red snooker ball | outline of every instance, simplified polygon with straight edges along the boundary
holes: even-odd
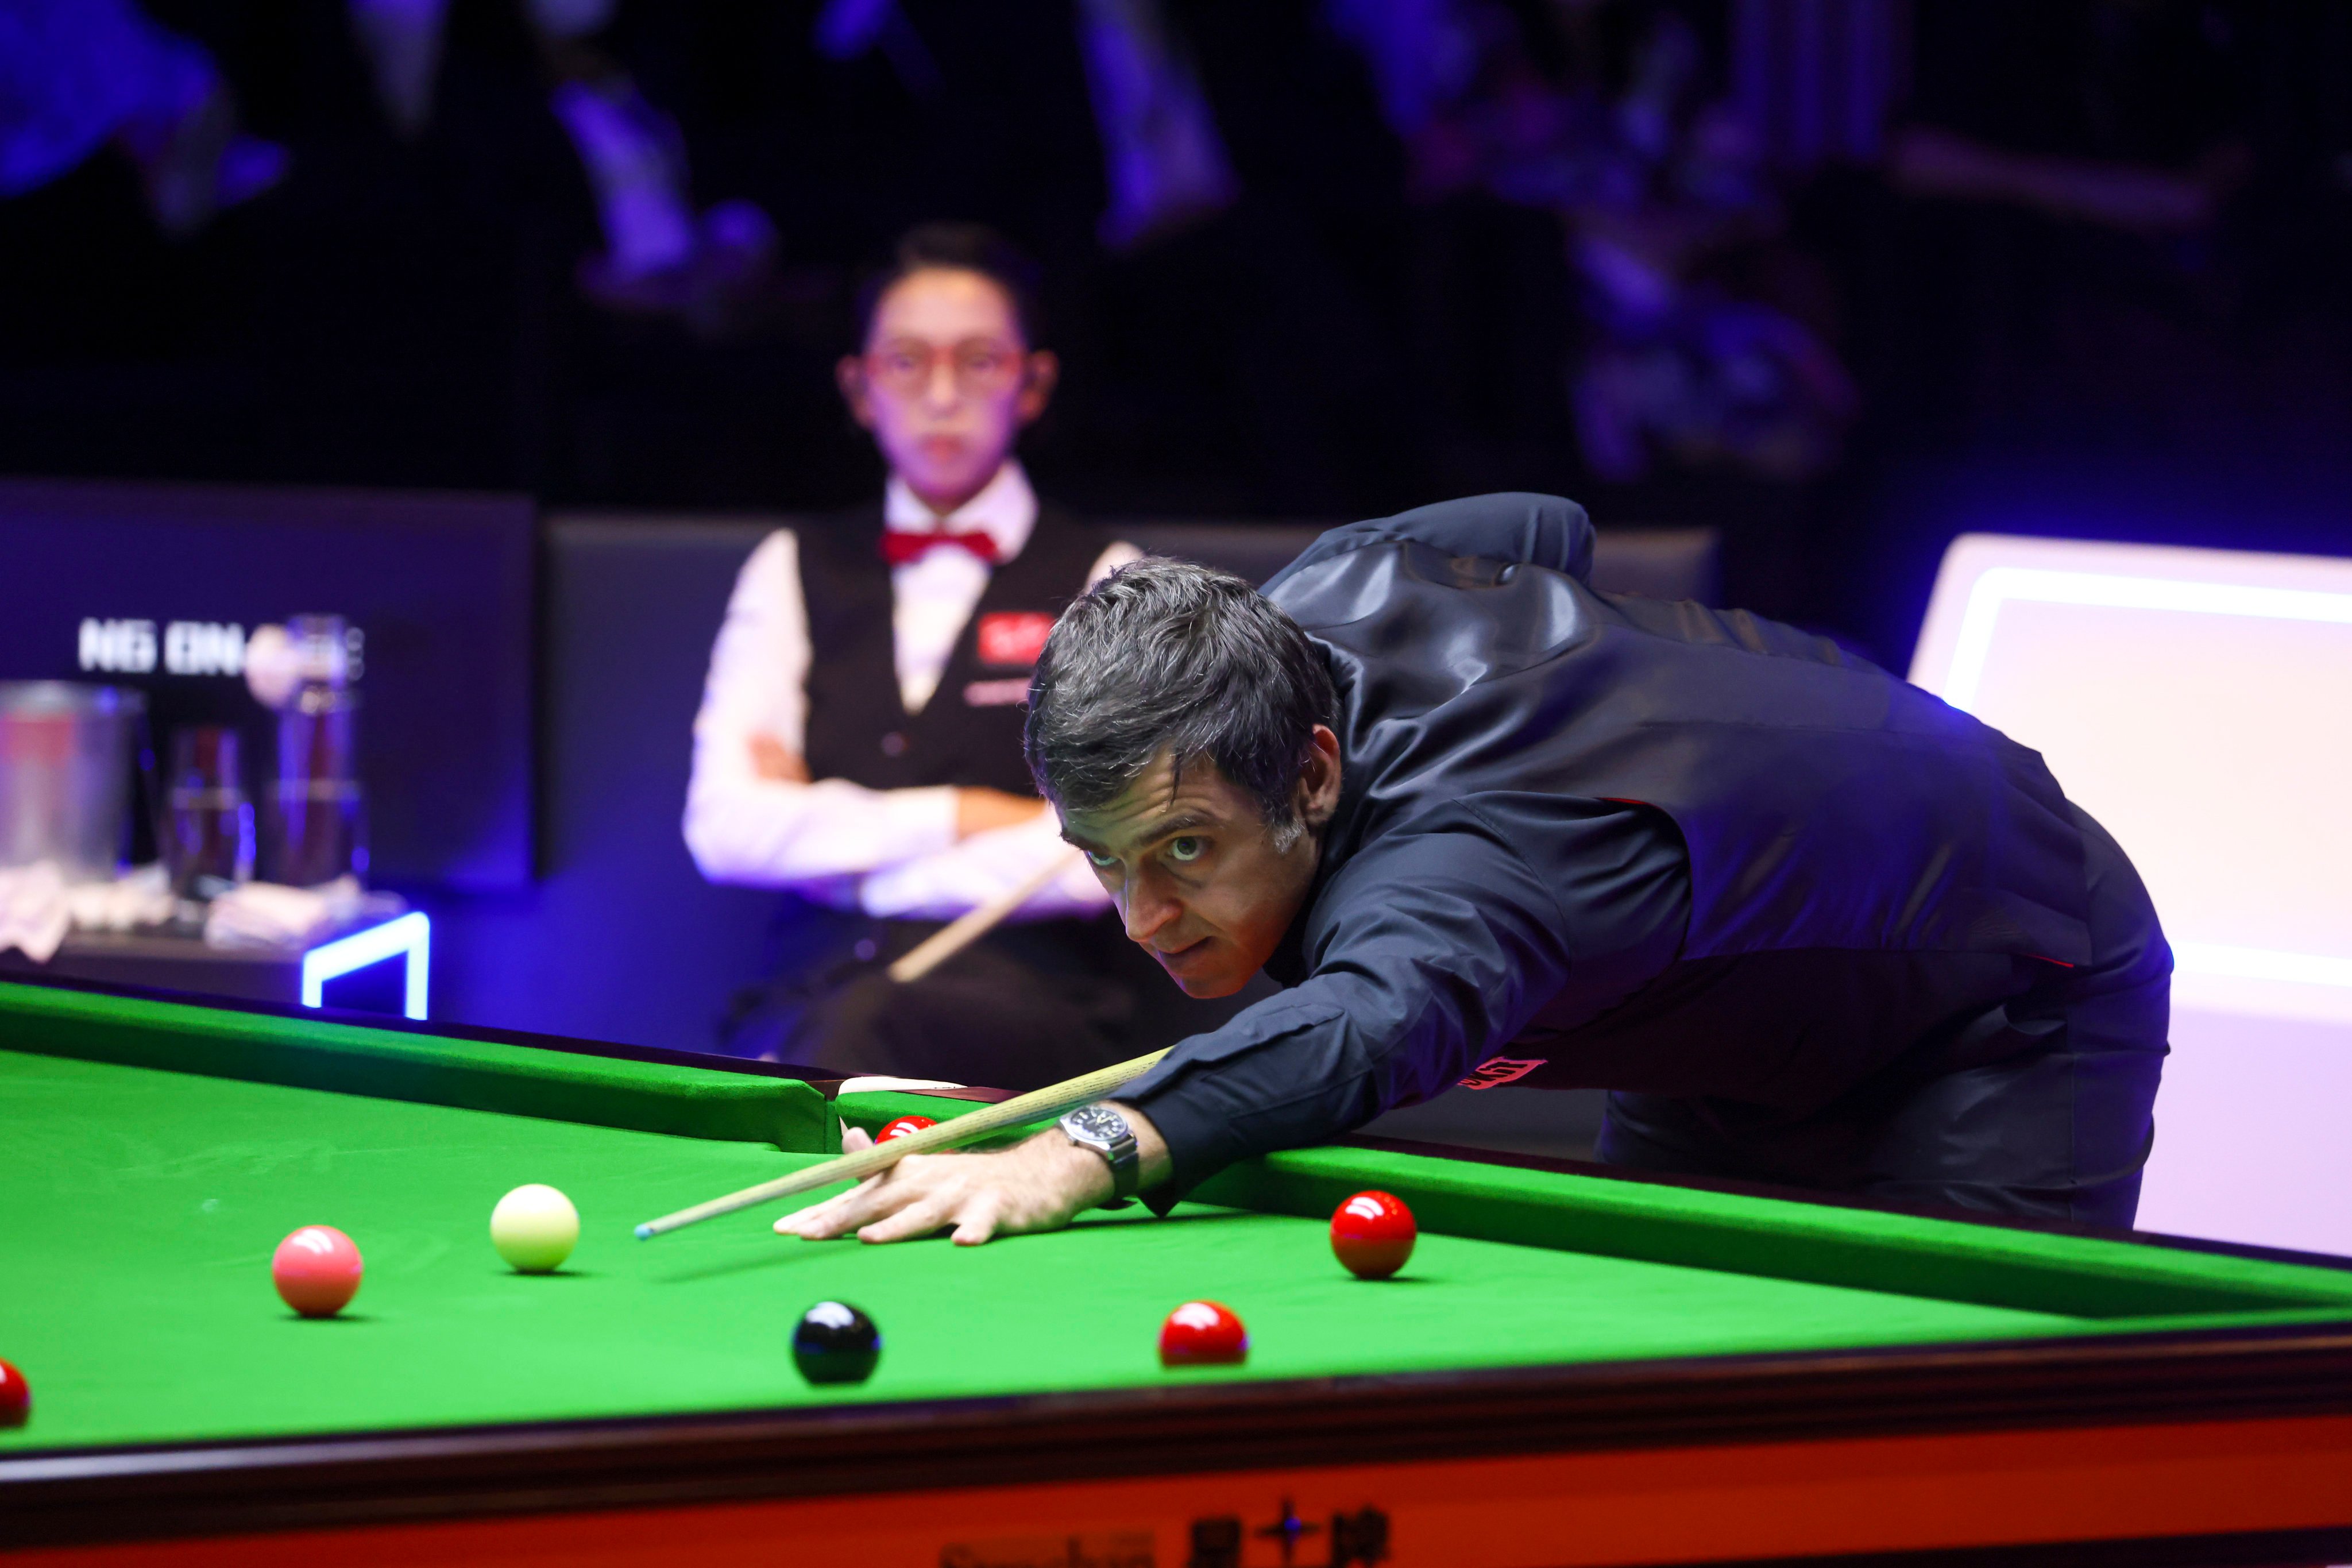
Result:
[[[1250,1341],[1241,1320],[1228,1308],[1212,1301],[1192,1301],[1176,1308],[1162,1323],[1159,1342],[1159,1354],[1164,1366],[1236,1364],[1245,1360]]]
[[[272,1278],[278,1292],[289,1308],[305,1317],[321,1318],[335,1315],[352,1299],[360,1286],[363,1271],[362,1254],[348,1236],[331,1226],[309,1226],[293,1232],[280,1243],[272,1259]]]
[[[935,1119],[917,1115],[898,1117],[882,1128],[875,1139],[877,1143],[905,1137],[937,1125]]]
[[[1418,1233],[1411,1210],[1395,1196],[1381,1191],[1366,1191],[1348,1198],[1335,1210],[1330,1226],[1330,1242],[1336,1257],[1351,1272],[1365,1279],[1384,1279],[1397,1273],[1410,1258]]]
[[[20,1371],[10,1363],[0,1359],[0,1428],[24,1426],[29,1417],[31,1401],[29,1387]]]

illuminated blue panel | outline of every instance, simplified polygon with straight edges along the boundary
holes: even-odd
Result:
[[[2244,979],[2352,987],[2352,958],[2293,952],[2200,942],[2181,941],[2170,943],[2179,970]]]
[[[404,956],[404,1015],[414,1021],[425,1019],[427,1008],[430,936],[429,920],[422,911],[413,911],[387,922],[352,934],[305,952],[301,971],[301,998],[303,1005],[316,1008],[323,1005],[323,986],[329,981],[396,956]]]
[[[1982,572],[1972,586],[1941,695],[1952,706],[1971,711],[2002,605],[2012,600],[2116,608],[2352,624],[2352,594],[1997,565]]]

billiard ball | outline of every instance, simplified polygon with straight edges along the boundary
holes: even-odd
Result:
[[[294,1231],[280,1243],[272,1259],[272,1278],[278,1292],[289,1307],[304,1317],[323,1318],[336,1314],[352,1300],[360,1287],[364,1267],[359,1249],[347,1235],[330,1226],[309,1226]]]
[[[1177,1307],[1166,1319],[1160,1332],[1159,1353],[1164,1366],[1235,1364],[1246,1359],[1250,1341],[1241,1320],[1229,1309],[1213,1301],[1191,1301]]]
[[[578,1213],[569,1199],[556,1188],[540,1184],[529,1184],[515,1188],[499,1201],[490,1218],[490,1237],[499,1255],[512,1268],[524,1273],[545,1273],[559,1268],[572,1252],[581,1232]]]
[[[792,1344],[794,1362],[802,1375],[813,1384],[861,1383],[873,1374],[883,1346],[877,1327],[866,1313],[848,1304],[831,1300],[816,1303],[803,1313],[794,1330]]]
[[[1330,1226],[1330,1244],[1337,1258],[1351,1273],[1367,1279],[1384,1279],[1397,1273],[1412,1255],[1418,1233],[1410,1208],[1391,1194],[1379,1191],[1366,1191],[1346,1199],[1334,1212]]]
[[[10,1363],[0,1359],[0,1427],[24,1426],[29,1416],[31,1402],[29,1387],[20,1371]]]
[[[878,1144],[907,1136],[937,1125],[935,1119],[918,1115],[898,1117],[883,1127],[875,1138]]]

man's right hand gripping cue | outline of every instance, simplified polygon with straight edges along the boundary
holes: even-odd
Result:
[[[846,1193],[783,1217],[773,1226],[779,1234],[826,1240],[855,1232],[862,1241],[881,1243],[923,1237],[950,1226],[957,1245],[978,1245],[996,1237],[1055,1229],[1114,1195],[1111,1170],[1103,1156],[1074,1142],[1058,1129],[1049,1129],[1012,1148],[992,1152],[911,1155]],[[1170,1168],[1166,1144],[1146,1117],[1130,1107],[1117,1106],[1137,1136],[1140,1186],[1149,1188],[1165,1178]],[[845,1154],[871,1147],[872,1138],[861,1130],[851,1130],[842,1140]]]

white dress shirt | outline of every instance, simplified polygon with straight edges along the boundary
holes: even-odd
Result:
[[[684,824],[687,844],[706,878],[722,883],[793,889],[820,901],[880,917],[950,919],[1017,887],[1065,847],[1050,809],[1030,823],[957,839],[953,786],[874,790],[839,778],[796,784],[763,778],[752,764],[751,740],[764,733],[798,755],[804,752],[811,647],[794,534],[782,529],[759,543],[742,568],[713,649],[705,694],[694,728],[694,759]],[[940,546],[892,571],[894,657],[902,701],[909,714],[919,712],[931,697],[993,570],[967,550]],[[1003,562],[1017,556],[1035,527],[1037,499],[1015,459],[969,501],[944,518],[930,511],[894,474],[885,495],[885,525],[905,531],[985,531]],[[1021,910],[1024,919],[1099,910],[1108,899],[1081,858]],[[1089,583],[1141,554],[1132,544],[1114,543],[1093,563]]]

